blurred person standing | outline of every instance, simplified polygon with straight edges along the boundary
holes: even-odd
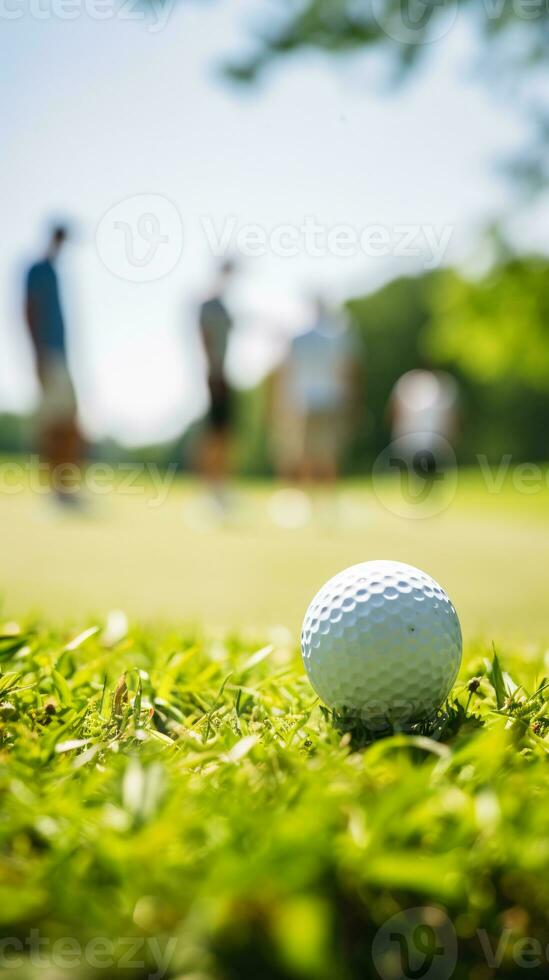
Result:
[[[58,224],[52,231],[45,257],[30,266],[26,276],[25,291],[25,317],[35,352],[37,371],[42,390],[42,394],[38,412],[38,446],[41,459],[47,464],[51,488],[60,504],[74,506],[80,502],[76,492],[80,482],[79,465],[81,461],[82,441],[78,427],[76,399],[67,360],[66,332],[56,268],[57,259],[68,237],[68,229]]]
[[[333,485],[338,477],[341,459],[348,441],[357,392],[357,350],[344,315],[330,312],[323,300],[318,299],[315,304],[315,314],[313,322],[307,330],[293,339],[287,357],[274,380],[272,401],[274,421],[276,453],[280,475],[305,483]]]
[[[439,465],[443,466],[453,454],[452,448],[458,433],[458,385],[456,379],[447,372],[433,370],[427,367],[421,367],[410,371],[403,375],[394,386],[389,403],[392,441],[404,465],[411,466],[418,476],[435,479]]]
[[[206,428],[199,454],[199,467],[202,477],[210,486],[215,503],[222,512],[227,508],[227,484],[230,474],[230,456],[234,416],[233,396],[226,372],[226,363],[229,340],[234,323],[226,305],[226,293],[234,274],[234,264],[227,260],[221,266],[210,296],[200,305],[199,318],[199,327],[206,360],[207,378],[210,400],[210,404],[206,420]]]

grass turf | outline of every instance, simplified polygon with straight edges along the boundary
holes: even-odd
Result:
[[[386,558],[408,562],[426,570],[446,588],[459,612],[465,637],[506,645],[510,642],[548,644],[546,571],[549,536],[549,492],[546,481],[533,494],[517,492],[510,475],[500,486],[481,473],[461,473],[456,496],[441,514],[424,520],[402,519],[383,506],[366,481],[343,484],[339,521],[326,520],[321,505],[312,523],[292,531],[275,527],[269,515],[273,485],[238,485],[234,525],[218,530],[203,523],[199,496],[190,482],[176,480],[162,505],[150,507],[159,496],[148,484],[93,499],[91,516],[59,518],[42,498],[27,493],[0,494],[0,596],[6,614],[20,616],[34,610],[61,624],[119,607],[141,622],[175,622],[262,636],[281,625],[297,637],[306,606],[321,585],[344,567],[368,559]],[[397,491],[389,486],[384,502],[391,506]]]
[[[43,963],[54,965],[72,940],[71,977],[111,976],[117,963],[127,976],[163,975],[191,980],[357,980],[366,976],[399,977],[404,973],[391,936],[402,934],[425,966],[424,946],[416,936],[417,914],[438,943],[432,955],[443,958],[440,976],[449,976],[457,954],[454,977],[516,976],[524,939],[549,935],[548,720],[543,658],[527,649],[504,653],[503,664],[483,645],[468,647],[462,673],[437,730],[417,735],[398,734],[366,746],[335,727],[306,682],[294,644],[254,645],[242,640],[132,627],[112,619],[106,630],[93,627],[76,636],[37,624],[3,626],[0,642],[0,935],[13,938],[1,956],[22,959],[13,976],[67,976],[63,970],[45,974],[25,960],[39,936]],[[423,909],[395,921],[400,910]]]

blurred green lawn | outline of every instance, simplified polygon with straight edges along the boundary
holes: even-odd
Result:
[[[375,558],[399,559],[427,570],[446,587],[458,609],[467,639],[545,643],[549,637],[547,617],[547,564],[549,537],[549,490],[546,486],[530,496],[517,492],[510,479],[499,494],[490,493],[480,473],[461,473],[455,498],[442,514],[422,520],[397,517],[381,504],[368,483],[350,482],[341,486],[337,522],[320,502],[312,522],[296,531],[276,527],[269,514],[274,485],[249,483],[235,489],[236,510],[231,526],[216,528],[204,522],[202,490],[190,481],[176,480],[165,503],[151,507],[152,489],[143,486],[141,495],[117,493],[98,499],[96,509],[86,516],[57,516],[41,495],[0,495],[0,590],[4,615],[17,616],[31,610],[62,622],[103,615],[119,607],[133,617],[252,632],[282,626],[297,634],[308,602],[327,578],[350,564]]]

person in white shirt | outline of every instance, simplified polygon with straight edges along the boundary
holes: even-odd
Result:
[[[334,482],[338,475],[341,457],[347,441],[356,385],[356,350],[345,319],[341,314],[332,314],[320,299],[316,304],[315,319],[307,330],[293,339],[286,359],[279,370],[275,387],[275,426],[278,430],[277,445],[278,467],[284,477],[311,482]]]
[[[436,468],[437,457],[445,443],[452,445],[456,438],[458,425],[458,386],[455,378],[446,372],[419,368],[405,373],[397,382],[392,391],[389,407],[393,442],[400,440],[400,448],[408,463],[415,459],[423,472]]]

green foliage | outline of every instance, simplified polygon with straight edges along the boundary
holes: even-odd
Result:
[[[468,281],[451,271],[440,278],[434,302],[431,348],[438,357],[452,362],[475,381],[488,384],[501,381],[522,384],[535,390],[547,392],[549,388],[549,264],[546,258],[525,256],[513,259],[495,267],[487,276],[479,281]]]
[[[398,278],[373,294],[351,300],[347,305],[355,328],[361,338],[365,359],[365,388],[361,414],[356,421],[355,461],[363,467],[367,461],[373,460],[387,445],[389,435],[388,404],[393,386],[401,375],[417,366],[421,358],[421,339],[430,318],[432,286],[438,272],[415,278]]]
[[[452,271],[441,272],[433,284],[431,316],[422,341],[435,362],[444,364],[461,379],[463,393],[462,458],[471,458],[480,452],[494,459],[506,456],[539,461],[546,457],[545,434],[549,409],[549,262],[541,257],[513,257],[502,261],[480,280],[467,280]]]
[[[483,956],[476,929],[486,929],[494,942],[510,927],[514,943],[524,935],[543,937],[549,928],[549,852],[546,845],[548,720],[546,684],[538,679],[540,663],[522,651],[491,658],[484,649],[469,649],[463,674],[437,727],[420,735],[395,735],[358,750],[349,731],[342,736],[315,699],[293,650],[271,646],[260,649],[236,638],[212,639],[165,630],[134,630],[117,638],[91,627],[74,639],[38,624],[21,633],[12,625],[0,639],[0,913],[3,934],[24,939],[34,927],[43,938],[73,937],[83,944],[95,937],[175,940],[167,975],[207,978],[344,980],[373,975],[371,945],[378,928],[399,910],[422,905],[443,906],[455,926],[460,951],[456,977],[467,977]],[[498,976],[513,976],[512,944],[506,945]]]
[[[549,13],[544,3],[532,3],[528,0],[477,5],[470,0],[441,0],[429,3],[416,0],[377,0],[373,3],[358,3],[353,0],[304,0],[285,5],[281,16],[279,11],[275,14],[267,8],[256,51],[251,57],[243,58],[229,66],[228,73],[234,80],[248,82],[256,78],[266,66],[283,55],[312,48],[331,53],[384,49],[399,73],[427,54],[430,39],[440,37],[453,23],[451,15],[454,10],[456,19],[470,12],[472,22],[490,46],[491,53],[497,56],[499,66],[508,74],[545,62],[548,50],[547,24]],[[521,44],[516,44],[516,29],[521,31]]]
[[[249,476],[268,475],[272,473],[271,449],[269,438],[266,430],[269,424],[268,401],[268,392],[269,378],[266,381],[252,389],[239,390],[236,394],[236,441],[235,464],[239,474]]]
[[[349,302],[349,309],[366,347],[367,396],[354,458],[354,467],[363,466],[386,447],[389,437],[387,407],[393,385],[402,373],[424,362],[450,370],[459,381],[461,394],[460,436],[455,448],[460,462],[474,461],[479,454],[494,460],[507,456],[517,459],[541,460],[546,457],[545,433],[549,409],[549,263],[545,258],[512,258],[495,267],[485,278],[474,281],[463,278],[456,270],[442,270],[411,279],[396,279],[374,294]]]
[[[7,453],[18,452],[29,447],[32,441],[32,420],[28,417],[23,417],[0,412],[0,451]]]
[[[544,0],[497,0],[480,4],[474,0],[366,0],[295,0],[281,5],[264,4],[264,13],[250,54],[234,57],[224,69],[225,75],[237,83],[249,84],[262,75],[266,68],[286,57],[301,52],[319,51],[332,56],[371,52],[383,55],[384,70],[377,75],[385,86],[387,81],[400,82],[408,78],[413,67],[432,52],[432,42],[445,37],[454,26],[466,20],[478,40],[478,74],[485,78],[491,89],[503,93],[526,122],[532,134],[504,165],[515,184],[529,195],[545,191],[549,174],[547,147],[549,135],[549,118],[542,83],[549,54],[549,9]]]

